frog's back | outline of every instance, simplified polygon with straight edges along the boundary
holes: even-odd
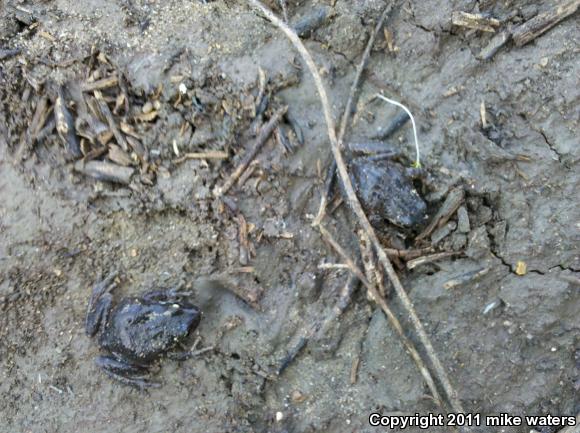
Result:
[[[172,320],[172,306],[156,303],[149,303],[137,298],[127,298],[119,303],[112,312],[108,325],[101,342],[102,346],[114,353],[135,362],[145,364],[155,360],[162,354],[176,346],[178,337],[187,335],[191,322]]]
[[[387,160],[375,161],[370,162],[363,158],[354,160],[350,166],[351,178],[362,206],[373,221],[381,220],[383,224],[390,223],[405,228],[415,228],[424,224],[426,216],[426,204],[416,190],[411,179],[407,175],[405,169],[401,164]]]

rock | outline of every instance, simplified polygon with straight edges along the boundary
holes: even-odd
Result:
[[[467,210],[465,206],[461,206],[458,210],[457,215],[458,213],[458,231],[461,233],[469,233],[471,229],[470,227],[470,223],[468,214]]]
[[[447,236],[456,229],[457,225],[458,224],[453,221],[447,223],[447,224],[440,228],[435,230],[431,236],[431,239],[432,245],[436,245]]]

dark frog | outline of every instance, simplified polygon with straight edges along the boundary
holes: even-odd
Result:
[[[88,307],[86,319],[86,333],[90,336],[98,336],[99,346],[111,355],[96,357],[96,364],[110,376],[124,383],[140,387],[159,386],[159,383],[149,381],[149,367],[164,354],[174,351],[174,355],[183,358],[186,353],[175,351],[179,346],[198,325],[201,317],[200,310],[186,299],[182,294],[174,290],[154,290],[137,297],[126,297],[114,306],[111,292],[116,286],[114,282],[115,274],[112,274],[94,287]]]
[[[399,156],[396,152],[386,152],[373,156],[354,156],[349,163],[349,172],[353,187],[370,222],[377,230],[382,231],[390,224],[407,230],[418,231],[427,221],[427,205],[416,189],[413,181],[424,174],[423,170],[406,166],[397,161]],[[369,149],[375,149],[379,146],[385,147],[385,143],[371,143],[349,145],[352,152],[362,148]]]

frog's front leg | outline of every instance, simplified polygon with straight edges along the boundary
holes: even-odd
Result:
[[[88,336],[94,336],[101,327],[105,325],[112,303],[112,295],[110,292],[117,286],[113,281],[117,274],[115,271],[99,283],[94,286],[87,310],[85,325],[85,331]]]
[[[124,384],[134,386],[143,389],[149,387],[161,387],[160,383],[151,381],[147,368],[118,358],[114,356],[98,356],[95,360],[96,365],[100,367],[104,372],[112,378]]]

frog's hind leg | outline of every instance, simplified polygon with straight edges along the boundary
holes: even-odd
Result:
[[[126,385],[130,385],[142,389],[150,387],[161,387],[160,383],[151,381],[147,368],[124,361],[119,359],[114,356],[98,356],[95,360],[96,365],[100,367],[108,376]]]
[[[86,335],[93,336],[97,333],[99,326],[103,326],[106,321],[112,302],[112,296],[110,292],[117,286],[113,281],[117,274],[113,272],[103,280],[94,286],[87,310],[85,325]]]

